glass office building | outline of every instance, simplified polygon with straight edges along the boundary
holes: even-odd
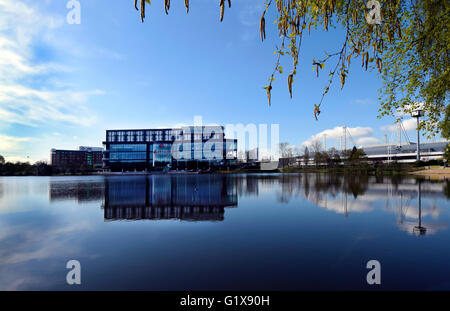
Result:
[[[150,170],[170,166],[174,168],[186,169],[225,166],[235,165],[237,157],[237,139],[225,139],[223,126],[191,126],[182,128],[163,129],[121,130],[106,130],[106,139],[103,143],[105,147],[104,162],[104,169],[115,171],[126,170]]]

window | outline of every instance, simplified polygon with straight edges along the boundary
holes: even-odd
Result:
[[[146,140],[147,142],[151,142],[154,141],[154,135],[153,131],[146,131]]]
[[[118,133],[117,131],[116,141],[120,142],[124,142],[125,140],[125,133],[123,131],[119,131]]]
[[[127,142],[134,142],[135,140],[135,133],[132,131],[127,131],[126,134]]]

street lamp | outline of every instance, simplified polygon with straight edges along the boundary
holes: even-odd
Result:
[[[412,117],[416,118],[417,122],[417,156],[416,160],[419,161],[420,161],[420,136],[419,123],[419,118],[424,116],[424,111],[420,109],[419,109],[412,111]]]

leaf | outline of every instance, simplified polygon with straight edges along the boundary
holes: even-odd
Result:
[[[262,42],[266,38],[265,27],[265,21],[264,14],[263,14],[260,21],[260,31]]]
[[[292,98],[292,88],[293,78],[293,74],[290,74],[288,77],[288,87],[290,95],[291,100]]]
[[[268,102],[270,108],[271,105],[271,91],[272,87],[270,84],[266,89],[267,94],[268,98]]]
[[[165,0],[165,12],[167,15],[170,8],[170,0]]]
[[[141,22],[144,22],[145,14],[145,0],[141,0]]]
[[[343,72],[342,71],[340,76],[341,84],[341,90],[342,90],[345,83],[346,74]]]
[[[318,118],[318,115],[320,115],[320,111],[319,106],[315,104],[314,107],[315,105],[314,112],[314,116],[317,122]]]
[[[220,9],[221,7],[220,16],[220,22],[224,21],[223,20],[224,14],[224,6],[225,8],[224,4],[224,0],[221,1]]]

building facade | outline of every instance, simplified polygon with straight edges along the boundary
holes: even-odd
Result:
[[[375,162],[387,162],[412,163],[417,160],[417,144],[413,143],[406,143],[402,144],[388,144],[373,146],[368,146],[362,147],[368,159]],[[448,141],[443,141],[441,142],[425,142],[420,144],[420,160],[423,161],[442,160]]]
[[[103,148],[97,147],[88,147],[80,146],[78,150],[71,150],[51,149],[51,166],[62,169],[98,169],[102,168],[103,164]]]
[[[104,162],[104,168],[114,171],[127,170],[150,170],[170,166],[174,168],[201,168],[215,166],[225,166],[235,164],[237,156],[237,139],[225,139],[223,126],[190,126],[179,128],[130,130],[106,130],[106,139],[103,143],[105,147]]]

